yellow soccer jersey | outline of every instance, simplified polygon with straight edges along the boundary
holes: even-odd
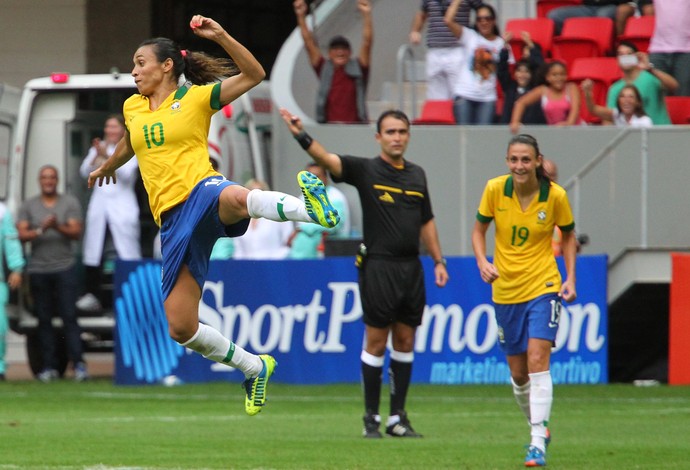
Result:
[[[514,189],[512,176],[504,175],[488,181],[481,199],[477,215],[479,221],[485,223],[495,220],[495,245],[494,264],[497,268],[500,277],[492,284],[493,301],[500,304],[511,304],[525,302],[547,293],[559,292],[561,285],[561,279],[553,253],[552,244],[554,226],[560,227],[562,231],[572,231],[574,227],[574,220],[565,190],[556,184],[542,180],[540,190],[526,210],[522,210]]]
[[[148,194],[151,211],[157,224],[161,224],[161,214],[186,200],[194,187],[198,182],[207,177],[221,175],[211,168],[208,150],[208,134],[211,116],[220,109],[220,83],[201,86],[181,87],[167,98],[158,109],[151,111],[148,98],[139,94],[134,95],[127,99],[123,106],[123,112],[131,143],[137,157],[142,178]]]

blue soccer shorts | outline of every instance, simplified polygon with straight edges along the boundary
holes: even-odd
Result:
[[[188,199],[163,214],[161,230],[162,280],[162,292],[164,301],[168,297],[177,279],[181,266],[186,264],[199,286],[203,287],[208,269],[210,254],[217,239],[224,236],[235,237],[243,235],[247,229],[250,219],[245,219],[230,226],[223,225],[218,214],[219,197],[223,189],[236,183],[220,177],[209,177],[199,182],[193,189]]]
[[[529,339],[534,338],[542,339],[554,342],[557,334],[562,305],[560,297],[555,293],[549,293],[526,302],[515,304],[495,304],[495,315],[498,326],[499,346],[506,355],[514,355],[526,353]]]

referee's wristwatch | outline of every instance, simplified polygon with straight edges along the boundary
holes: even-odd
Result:
[[[447,267],[447,260],[443,257],[437,260],[434,260],[434,264],[435,266],[440,264],[444,266],[445,267]]]

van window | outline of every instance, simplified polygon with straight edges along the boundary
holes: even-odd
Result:
[[[84,158],[88,152],[95,137],[103,137],[104,123],[110,115],[121,114],[123,102],[137,90],[133,89],[93,89],[81,90],[47,91],[38,95],[33,104],[27,139],[24,172],[23,199],[35,196],[39,191],[37,178],[38,170],[42,165],[51,164],[58,168],[60,179],[59,191],[74,195],[80,200],[85,215],[91,193],[84,178],[78,172]],[[149,209],[147,197],[141,182],[136,189],[140,206],[142,254],[150,256],[153,239],[157,230]]]

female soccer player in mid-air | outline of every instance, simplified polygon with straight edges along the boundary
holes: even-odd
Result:
[[[546,448],[550,440],[550,435],[547,427],[553,399],[553,385],[550,373],[550,354],[557,332],[562,299],[569,302],[576,298],[575,278],[576,242],[573,217],[565,190],[550,180],[544,171],[543,160],[536,138],[522,133],[510,139],[506,158],[509,174],[489,180],[482,196],[472,234],[472,243],[482,280],[492,284],[492,293],[498,330],[500,348],[506,355],[511,374],[514,394],[531,427],[531,439],[525,461],[527,467],[546,466]],[[565,281],[561,282],[552,247],[552,239],[555,225],[562,230],[562,250],[567,272]],[[486,233],[492,219],[495,223],[495,250],[493,263],[486,258]]]
[[[272,220],[314,222],[327,227],[335,226],[340,218],[331,205],[322,182],[307,171],[298,174],[298,182],[305,197],[304,202],[285,193],[247,189],[226,179],[212,168],[209,158],[207,139],[211,115],[262,81],[266,73],[253,55],[232,37],[214,20],[196,14],[189,24],[196,35],[218,43],[232,59],[216,59],[199,52],[182,51],[171,39],[155,38],[144,41],[134,53],[132,74],[139,92],[125,101],[123,108],[127,131],[110,158],[89,175],[88,185],[116,182],[115,171],[136,154],[154,218],[161,227],[162,275],[162,294],[171,337],[179,343],[214,361],[227,364],[245,373],[245,410],[250,416],[260,412],[265,403],[267,383],[276,365],[274,358],[268,355],[254,355],[237,346],[215,329],[199,322],[198,307],[212,247],[219,237],[243,235],[251,218],[264,217]]]

